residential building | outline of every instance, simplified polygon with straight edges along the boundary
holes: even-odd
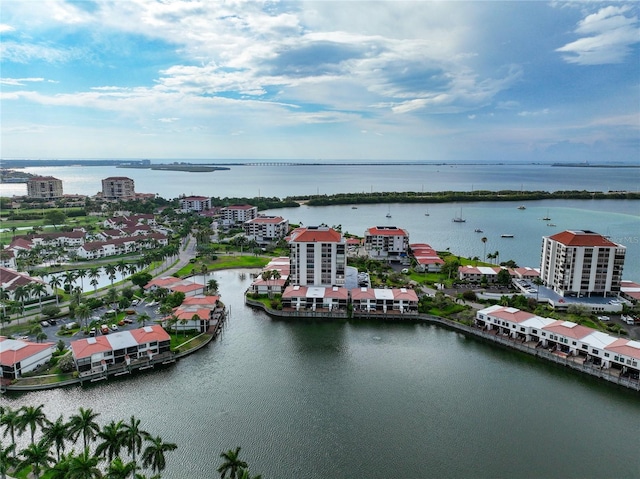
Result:
[[[314,226],[310,227],[300,227],[293,231],[288,238],[290,249],[290,284],[305,286],[341,286],[345,284],[346,255],[346,242],[341,233],[331,228]]]
[[[195,282],[195,279],[191,278],[187,279],[182,279],[171,276],[166,277],[160,277],[154,279],[145,285],[144,289],[150,291],[154,291],[161,288],[168,290],[169,293],[180,292],[184,293],[186,297],[191,297],[199,295],[204,295],[205,285]]]
[[[208,210],[211,208],[211,198],[202,196],[186,196],[180,198],[179,202],[181,210],[187,212],[191,211],[194,212],[198,212]]]
[[[406,288],[397,288],[385,289],[362,287],[350,289],[350,293],[354,314],[361,312],[378,312],[386,314],[395,313],[403,314],[408,313],[416,314],[418,311],[418,297],[414,290]]]
[[[71,348],[78,372],[80,377],[93,375],[113,369],[125,367],[140,367],[156,359],[165,357],[169,359],[172,355],[170,348],[170,336],[159,324],[141,328],[81,339],[71,342]]]
[[[290,261],[288,257],[276,257],[271,260],[262,270],[261,274],[257,276],[252,283],[250,288],[252,292],[260,294],[280,294],[285,290],[285,285],[288,281],[290,273]]]
[[[282,302],[283,308],[290,308],[299,311],[305,311],[319,312],[324,311],[329,312],[342,311],[346,312],[349,292],[347,288],[335,286],[331,287],[307,286],[294,285],[286,288],[282,295]]]
[[[415,261],[414,269],[418,272],[439,272],[445,263],[443,259],[439,257],[438,253],[430,245],[423,243],[413,243],[415,244],[410,244],[409,249],[411,255]]]
[[[0,335],[0,364],[1,372],[0,379],[5,380],[10,380],[18,378],[22,375],[32,371],[48,362],[51,358],[54,351],[55,344],[51,342],[38,343],[27,341],[11,339]]]
[[[409,235],[406,230],[392,226],[376,226],[365,230],[364,241],[365,250],[371,258],[380,259],[398,260],[402,257],[406,257],[409,246]]]
[[[52,199],[63,198],[63,190],[62,181],[51,176],[31,177],[27,182],[27,195],[29,198]]]
[[[102,195],[104,199],[114,200],[125,199],[130,199],[135,197],[134,180],[127,177],[109,177],[102,180]]]
[[[10,299],[15,300],[15,290],[19,287],[27,287],[33,284],[40,284],[44,286],[45,290],[45,295],[51,295],[52,291],[50,286],[39,278],[34,278],[23,272],[19,272],[15,270],[3,267],[0,267],[0,286],[4,292],[6,292],[9,298]],[[28,300],[36,297],[35,294],[31,296],[32,293],[28,289],[28,296],[23,299]]]
[[[176,320],[170,325],[171,329],[187,331],[188,330],[195,330],[202,333],[207,331],[211,328],[217,328],[223,318],[224,312],[224,308],[219,300],[219,296],[214,296],[196,295],[185,299],[181,305],[174,309],[172,317]],[[170,317],[163,319],[164,323],[168,325]]]
[[[613,242],[606,237],[588,230],[564,231],[553,236],[543,237],[540,278],[544,285],[552,289],[561,296],[617,296],[620,291],[626,248]]]
[[[258,211],[257,207],[245,204],[246,205],[233,205],[222,208],[223,222],[224,226],[231,226],[237,224],[243,224],[245,222],[255,218],[258,216]]]
[[[258,217],[245,221],[244,226],[245,234],[249,239],[253,239],[260,244],[264,244],[277,241],[284,238],[287,234],[289,229],[289,221],[279,216],[258,216]]]

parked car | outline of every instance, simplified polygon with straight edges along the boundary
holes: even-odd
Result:
[[[111,330],[116,331],[119,329],[117,324],[112,324],[111,326]]]
[[[101,327],[101,332],[104,336],[105,335],[109,333],[109,329],[107,325],[105,324],[104,323]]]
[[[139,300],[138,299],[134,299],[133,301],[132,299],[131,306],[137,306],[139,304]]]
[[[127,324],[132,324],[133,322],[134,321],[130,318],[125,318],[124,317],[123,322]]]
[[[40,321],[41,326],[46,327],[50,326],[50,323],[48,321],[44,320],[42,321]]]

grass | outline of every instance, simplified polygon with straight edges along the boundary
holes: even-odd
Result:
[[[190,274],[199,274],[201,273],[200,269],[203,263],[207,266],[208,272],[225,269],[248,268],[263,268],[270,261],[270,257],[247,255],[222,255],[217,257],[217,259],[213,261],[208,260],[198,261],[195,263],[190,263],[180,269],[177,273],[181,278]]]

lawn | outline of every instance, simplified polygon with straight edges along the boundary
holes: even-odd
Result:
[[[197,274],[201,273],[202,264],[206,264],[208,272],[217,270],[243,268],[256,268],[261,269],[270,261],[270,257],[247,255],[231,255],[219,255],[215,261],[205,260],[191,263],[180,269],[177,273],[180,277],[186,276],[190,274]]]

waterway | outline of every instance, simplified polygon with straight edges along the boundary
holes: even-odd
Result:
[[[217,476],[220,451],[242,446],[241,456],[265,479],[422,478],[543,478],[640,478],[640,398],[634,394],[523,355],[495,347],[433,325],[359,322],[282,321],[243,306],[243,293],[252,279],[246,271],[228,270],[213,273],[221,288],[222,299],[230,308],[230,318],[221,337],[205,349],[167,369],[107,383],[2,397],[2,401],[14,407],[42,404],[49,418],[72,414],[81,406],[98,410],[103,423],[135,414],[147,430],[179,445],[179,449],[169,455],[165,479],[198,479]]]

